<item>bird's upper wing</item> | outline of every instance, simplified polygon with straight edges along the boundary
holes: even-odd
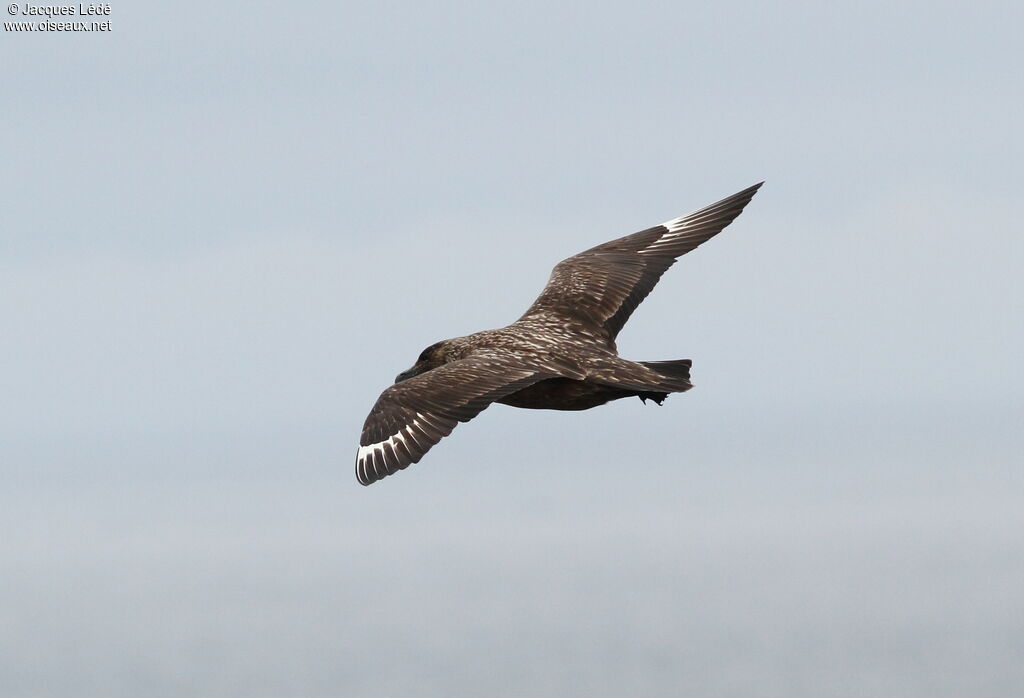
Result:
[[[544,366],[529,358],[515,354],[494,353],[476,355],[449,363],[410,379],[394,384],[382,393],[364,423],[356,463],[356,474],[360,484],[367,485],[419,461],[428,450],[451,432],[458,422],[469,421],[493,402],[518,390],[541,380],[559,375],[553,368]]]
[[[545,288],[521,319],[536,315],[553,314],[584,322],[605,334],[609,342],[613,341],[633,311],[654,287],[662,275],[678,258],[717,234],[738,216],[760,187],[762,182],[691,214],[674,219],[657,226],[602,244],[569,258],[556,265]]]

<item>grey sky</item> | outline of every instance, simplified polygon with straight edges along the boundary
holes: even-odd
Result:
[[[207,6],[112,5],[110,34],[3,33],[4,111],[0,237],[0,520],[7,620],[0,632],[0,694],[21,696],[234,694],[604,695],[1005,695],[1023,690],[1024,598],[1023,283],[1024,254],[1017,217],[1022,183],[1020,5],[1010,3],[789,3],[639,4],[439,3]],[[360,424],[379,392],[432,341],[512,322],[538,294],[554,262],[593,245],[700,207],[763,179],[767,183],[734,226],[674,266],[621,333],[620,352],[640,360],[693,358],[695,390],[658,408],[633,401],[579,414],[532,413],[498,406],[458,429],[414,468],[365,490],[351,472]]]

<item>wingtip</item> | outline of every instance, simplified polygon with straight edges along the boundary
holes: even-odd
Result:
[[[724,206],[733,205],[738,202],[746,203],[750,201],[760,188],[764,185],[765,181],[761,181],[744,189],[739,191],[734,194],[704,208],[702,211],[714,210]]]
[[[766,181],[762,180],[762,181],[750,186],[723,200],[718,203],[735,202],[743,202],[743,205],[750,201],[763,185]]]

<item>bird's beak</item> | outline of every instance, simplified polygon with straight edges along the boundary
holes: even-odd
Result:
[[[396,384],[413,377],[417,374],[414,367],[409,369],[398,374],[395,379]]]

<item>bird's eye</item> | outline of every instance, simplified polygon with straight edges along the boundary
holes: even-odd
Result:
[[[434,355],[435,351],[443,342],[437,342],[427,347],[427,348],[422,351],[417,360],[417,363],[421,363],[430,361]]]

